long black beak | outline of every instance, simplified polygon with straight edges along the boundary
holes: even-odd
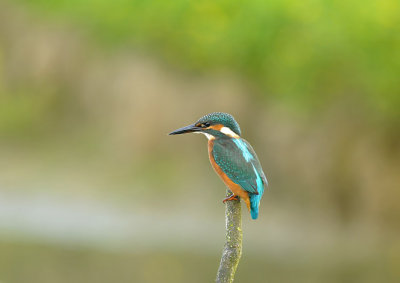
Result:
[[[202,128],[194,126],[196,125],[195,124],[189,125],[176,130],[168,134],[171,135],[183,134],[187,133],[198,132],[202,130]]]

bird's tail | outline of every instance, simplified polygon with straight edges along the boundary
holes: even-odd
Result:
[[[251,195],[250,196],[250,211],[252,219],[257,219],[258,217],[259,211],[259,207],[262,194],[257,195],[253,194]]]

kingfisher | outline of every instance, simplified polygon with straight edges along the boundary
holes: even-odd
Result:
[[[250,212],[252,219],[258,219],[260,202],[265,188],[268,184],[267,179],[257,156],[255,152],[249,143],[241,137],[240,125],[236,122],[233,116],[227,113],[219,112],[214,112],[202,117],[195,123],[178,129],[168,134],[175,135],[189,133],[200,133],[205,135],[208,140],[208,151],[210,163],[215,171],[232,193],[232,194],[223,200],[223,202],[242,199]]]

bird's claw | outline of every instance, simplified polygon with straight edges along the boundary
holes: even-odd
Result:
[[[232,195],[222,200],[224,201],[221,202],[225,203],[227,201],[235,200],[239,200],[239,197],[236,195],[232,194]]]

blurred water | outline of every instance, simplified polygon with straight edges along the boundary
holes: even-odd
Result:
[[[176,215],[155,210],[145,213],[136,211],[123,211],[108,203],[84,199],[69,199],[63,198],[58,195],[44,194],[29,195],[25,194],[13,194],[0,192],[0,233],[4,236],[10,235],[36,241],[68,246],[84,246],[108,250],[134,250],[135,252],[152,251],[162,248],[169,249],[189,248],[198,252],[208,252],[213,251],[223,244],[223,235],[216,232],[223,232],[223,224],[215,221],[202,219],[196,216],[181,213]],[[207,220],[206,229],[201,225]]]
[[[195,213],[175,213],[153,210],[149,212],[122,209],[104,202],[79,198],[63,198],[57,195],[45,194],[22,194],[0,192],[0,249],[7,258],[21,261],[20,255],[24,255],[26,263],[32,266],[31,254],[45,261],[52,259],[57,260],[52,264],[56,272],[53,277],[42,273],[38,270],[30,271],[23,266],[25,276],[35,274],[47,282],[48,278],[56,278],[59,283],[63,267],[71,264],[61,260],[67,256],[75,258],[79,261],[89,258],[92,265],[103,261],[112,260],[116,261],[127,260],[132,264],[145,258],[150,266],[163,264],[165,268],[157,267],[159,274],[164,274],[170,268],[175,270],[172,277],[164,282],[189,282],[182,278],[181,268],[192,270],[194,262],[201,263],[204,273],[190,282],[201,282],[208,281],[213,277],[224,238],[224,220],[220,218],[205,218]],[[329,274],[335,274],[327,282],[375,282],[376,276],[384,276],[391,283],[390,269],[376,262],[386,262],[384,255],[377,248],[379,243],[368,237],[359,237],[361,231],[350,231],[342,236],[330,225],[301,222],[303,217],[264,215],[260,221],[251,221],[244,210],[244,247],[239,279],[243,280],[251,272],[252,282],[264,282],[265,276],[280,282],[293,282],[292,272],[302,274],[302,279],[296,282],[319,282]],[[148,278],[150,270],[140,271],[134,268],[136,275],[129,276],[141,282],[158,282],[159,276]],[[92,278],[92,271],[73,266],[74,274],[85,278]],[[17,278],[11,269],[3,269],[10,278]],[[103,281],[111,275],[105,269]],[[120,267],[118,272],[125,274],[128,270]],[[82,267],[88,264],[83,260]],[[362,269],[357,271],[357,265]]]
[[[32,241],[45,242],[67,246],[76,245],[108,250],[154,251],[159,249],[174,250],[188,250],[198,253],[214,253],[222,247],[224,239],[224,221],[221,217],[205,218],[195,211],[191,212],[161,211],[154,209],[150,211],[121,209],[108,203],[80,198],[63,198],[58,195],[44,194],[37,194],[31,195],[0,192],[0,233],[5,237],[25,238]],[[245,231],[244,240],[246,252],[261,255],[267,252],[276,256],[306,251],[310,253],[320,254],[332,250],[333,246],[351,245],[354,250],[358,250],[368,245],[374,244],[375,239],[368,237],[356,239],[351,236],[352,233],[361,233],[353,230],[343,234],[338,234],[332,223],[316,225],[317,219],[308,219],[308,223],[304,221],[304,217],[294,217],[290,215],[263,215],[259,221],[251,221],[248,213],[244,210],[243,214]]]

